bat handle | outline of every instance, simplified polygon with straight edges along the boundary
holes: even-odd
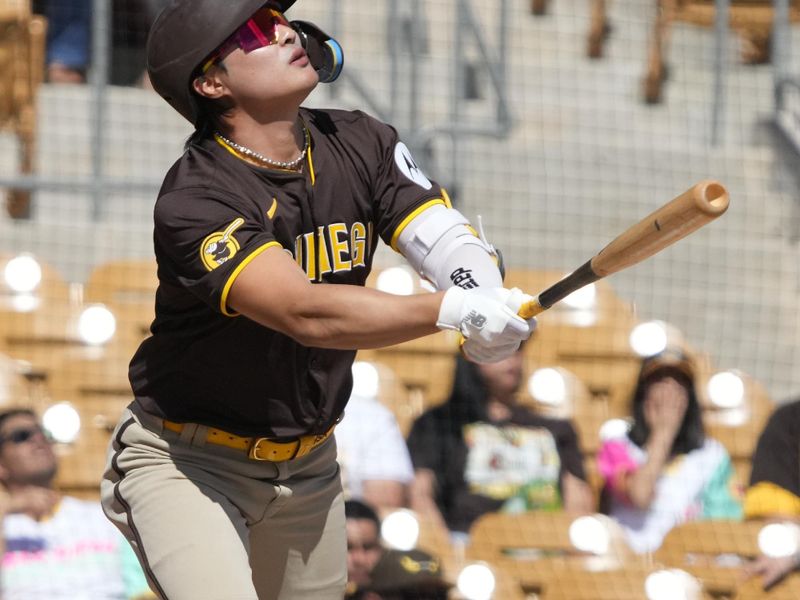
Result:
[[[521,306],[518,312],[518,316],[526,320],[531,318],[543,312],[546,309],[540,303],[538,297],[535,297]]]

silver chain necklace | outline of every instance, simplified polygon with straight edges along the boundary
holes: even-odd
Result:
[[[225,137],[218,132],[214,134],[217,139],[233,149],[237,152],[264,164],[282,169],[295,170],[303,161],[307,153],[310,142],[310,136],[307,128],[304,128],[304,146],[300,155],[295,159],[289,162],[277,161],[266,157]]]

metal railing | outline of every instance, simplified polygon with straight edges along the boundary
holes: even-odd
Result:
[[[371,89],[357,70],[350,66],[343,71],[342,80],[328,89],[332,97],[339,95],[343,85],[349,87],[377,117],[395,125],[423,164],[430,165],[435,160],[432,141],[444,138],[449,140],[448,164],[436,176],[455,193],[454,184],[459,181],[464,139],[474,137],[505,137],[514,125],[509,103],[507,73],[509,34],[510,0],[498,0],[493,35],[483,29],[473,10],[473,0],[454,0],[453,38],[452,51],[447,69],[451,84],[447,119],[441,123],[423,124],[420,78],[427,56],[429,23],[425,13],[425,3],[419,0],[403,3],[387,0],[385,31],[389,84],[388,98],[382,101],[380,92]],[[0,177],[0,187],[27,190],[67,191],[89,193],[92,200],[92,218],[98,221],[103,215],[103,201],[109,192],[156,193],[161,179],[122,179],[105,175],[103,159],[106,142],[104,132],[107,119],[107,93],[111,48],[111,4],[106,0],[93,0],[93,49],[89,85],[91,89],[91,171],[88,177],[47,177],[35,174]],[[783,129],[796,120],[786,113],[797,108],[782,99],[787,90],[795,90],[798,80],[790,75],[789,0],[774,0],[775,11],[772,47],[775,94],[775,119]],[[725,112],[725,58],[730,35],[728,24],[731,0],[716,0],[716,14],[711,139],[713,145],[721,144]],[[464,120],[464,111],[466,74],[476,69],[485,71],[494,101],[491,115],[477,123]],[[331,0],[329,7],[329,22],[333,32],[340,28],[343,6],[342,0]],[[478,50],[479,63],[471,62],[465,51],[467,47]]]
[[[777,128],[800,156],[800,77],[791,74],[791,39],[789,22],[790,0],[775,0],[775,10],[772,43],[772,52],[774,80],[775,108],[774,123]]]
[[[450,68],[454,82],[448,122],[432,126],[421,126],[421,66],[428,58],[424,52],[427,42],[424,2],[413,0],[401,9],[395,1],[387,0],[386,37],[390,85],[388,103],[379,100],[379,92],[371,90],[357,71],[351,67],[343,70],[343,80],[378,118],[392,123],[400,129],[409,146],[422,154],[430,150],[429,142],[434,136],[447,135],[452,143],[450,173],[443,177],[451,182],[458,180],[459,148],[463,139],[470,136],[503,136],[510,130],[511,121],[507,98],[505,72],[508,31],[508,0],[500,0],[498,10],[497,49],[491,47],[473,14],[470,0],[456,0],[455,41]],[[111,48],[112,14],[109,0],[93,0],[92,33],[92,60],[88,85],[91,89],[91,116],[90,120],[91,164],[90,175],[86,177],[50,177],[34,174],[0,177],[0,188],[87,193],[91,196],[91,215],[94,220],[100,220],[104,213],[104,200],[109,192],[156,193],[161,183],[160,179],[122,179],[106,175],[103,159],[107,142],[105,134],[108,112],[107,102]],[[463,74],[468,67],[462,50],[467,39],[478,48],[497,99],[495,124],[489,126],[471,125],[461,119]],[[330,4],[329,22],[335,32],[341,22],[342,0],[333,0]],[[330,87],[330,93],[335,96],[340,93],[338,84]],[[398,122],[402,113],[408,116],[403,122]],[[405,96],[408,105],[403,107],[400,103]],[[400,89],[409,90],[404,97]]]
[[[377,117],[398,127],[408,145],[424,164],[432,164],[433,159],[431,141],[444,136],[450,140],[449,163],[445,171],[436,175],[456,196],[462,161],[462,142],[469,137],[506,137],[511,130],[513,122],[507,91],[507,66],[509,31],[509,0],[499,0],[497,7],[496,42],[493,47],[474,13],[471,0],[456,0],[454,8],[455,13],[452,50],[449,67],[452,84],[450,90],[449,113],[446,122],[423,126],[420,106],[422,66],[427,57],[429,29],[422,0],[411,0],[401,8],[397,2],[388,2],[386,30],[389,82],[388,104],[381,103],[357,71],[345,69],[342,77],[360,97]],[[466,89],[465,76],[468,70],[485,69],[494,98],[494,114],[480,123],[471,123],[464,120],[462,107]],[[468,44],[478,50],[480,60],[478,64],[469,61],[464,50]],[[341,0],[331,2],[331,21],[335,23],[340,11]],[[408,107],[401,106],[402,90],[408,90]]]

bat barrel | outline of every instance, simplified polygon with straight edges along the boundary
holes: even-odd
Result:
[[[698,183],[632,226],[610,243],[592,259],[592,269],[598,276],[603,277],[628,267],[649,257],[693,232],[723,214],[729,206],[729,196],[724,186],[717,181],[707,180]]]
[[[729,196],[724,186],[715,180],[706,180],[698,183],[629,228],[611,242],[589,261],[521,307],[519,315],[526,319],[542,312],[574,291],[592,282],[635,264],[653,255],[723,214],[729,207]]]
[[[729,197],[725,188],[718,181],[709,180],[698,183],[691,189],[697,208],[706,214],[716,216],[720,215],[726,211],[729,205]]]

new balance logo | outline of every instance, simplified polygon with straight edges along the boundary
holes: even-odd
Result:
[[[479,286],[472,276],[472,270],[463,268],[458,268],[450,274],[450,279],[455,285],[465,289],[471,289],[476,288]]]
[[[472,310],[463,320],[463,322],[467,323],[476,329],[480,329],[486,324],[487,318],[483,315],[474,310]]]

